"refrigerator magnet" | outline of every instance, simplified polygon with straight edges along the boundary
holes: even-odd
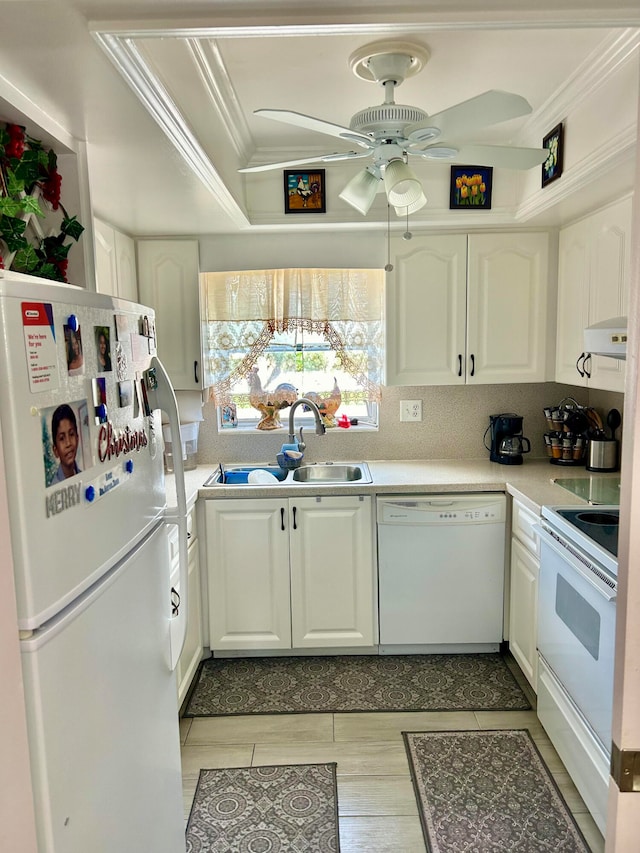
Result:
[[[87,410],[86,399],[46,408],[41,410],[43,460],[46,486],[52,486],[78,474],[91,463],[85,458],[89,447],[88,425],[86,415]]]
[[[96,345],[98,368],[98,372],[106,372],[112,370],[110,335],[110,328],[107,326],[96,326],[94,329]]]
[[[63,325],[66,346],[67,366],[69,376],[80,375],[84,373],[84,359],[80,325],[75,330],[71,325]]]
[[[118,382],[118,388],[119,404],[120,408],[131,406],[133,402],[133,382],[130,380]]]

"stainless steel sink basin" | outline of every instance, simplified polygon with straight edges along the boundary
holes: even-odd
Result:
[[[207,487],[219,485],[252,485],[249,481],[249,474],[254,470],[269,471],[281,484],[308,484],[312,485],[361,483],[365,484],[373,482],[367,464],[363,462],[326,462],[304,465],[291,471],[282,469],[276,465],[265,463],[226,465],[222,464],[211,475],[204,484]]]
[[[357,482],[362,483],[372,483],[372,478],[366,463],[334,463],[328,462],[301,466],[293,471],[290,479],[295,482],[310,484],[329,484]]]

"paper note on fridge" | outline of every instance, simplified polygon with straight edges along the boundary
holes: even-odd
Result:
[[[28,372],[30,389],[32,393],[57,389],[60,383],[53,316],[53,309],[51,303],[33,302],[23,302],[21,306]]]

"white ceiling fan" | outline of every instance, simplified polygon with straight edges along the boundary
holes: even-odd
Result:
[[[394,103],[395,88],[407,78],[420,72],[430,56],[427,47],[409,42],[385,41],[365,46],[352,54],[348,63],[357,77],[383,85],[386,99],[383,104],[365,108],[354,115],[347,127],[293,111],[277,109],[257,109],[254,114],[352,142],[364,149],[243,168],[238,171],[246,173],[318,163],[371,158],[372,162],[346,185],[339,197],[366,216],[383,181],[388,201],[399,215],[414,213],[427,203],[422,186],[406,161],[411,157],[513,169],[528,169],[543,163],[549,153],[546,149],[474,144],[467,141],[476,129],[530,114],[531,106],[521,95],[495,90],[490,90],[431,116],[420,108]]]

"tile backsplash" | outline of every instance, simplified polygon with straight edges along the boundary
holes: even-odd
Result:
[[[600,392],[554,383],[504,385],[384,387],[378,430],[352,428],[347,430],[337,428],[328,430],[325,436],[316,436],[312,429],[305,430],[307,445],[305,457],[308,461],[338,460],[473,459],[489,457],[482,440],[491,414],[513,412],[524,417],[522,432],[531,439],[531,457],[546,457],[543,436],[546,427],[542,407],[559,403],[565,396],[573,397],[580,405],[594,405],[604,415],[613,406],[623,412],[624,395],[615,393]],[[273,461],[287,435],[287,428],[266,432],[218,431],[215,407],[208,403],[203,409],[204,419],[200,426],[198,449],[198,463]],[[400,400],[421,400],[423,420],[419,422],[399,422]],[[286,424],[287,409],[282,420]]]

